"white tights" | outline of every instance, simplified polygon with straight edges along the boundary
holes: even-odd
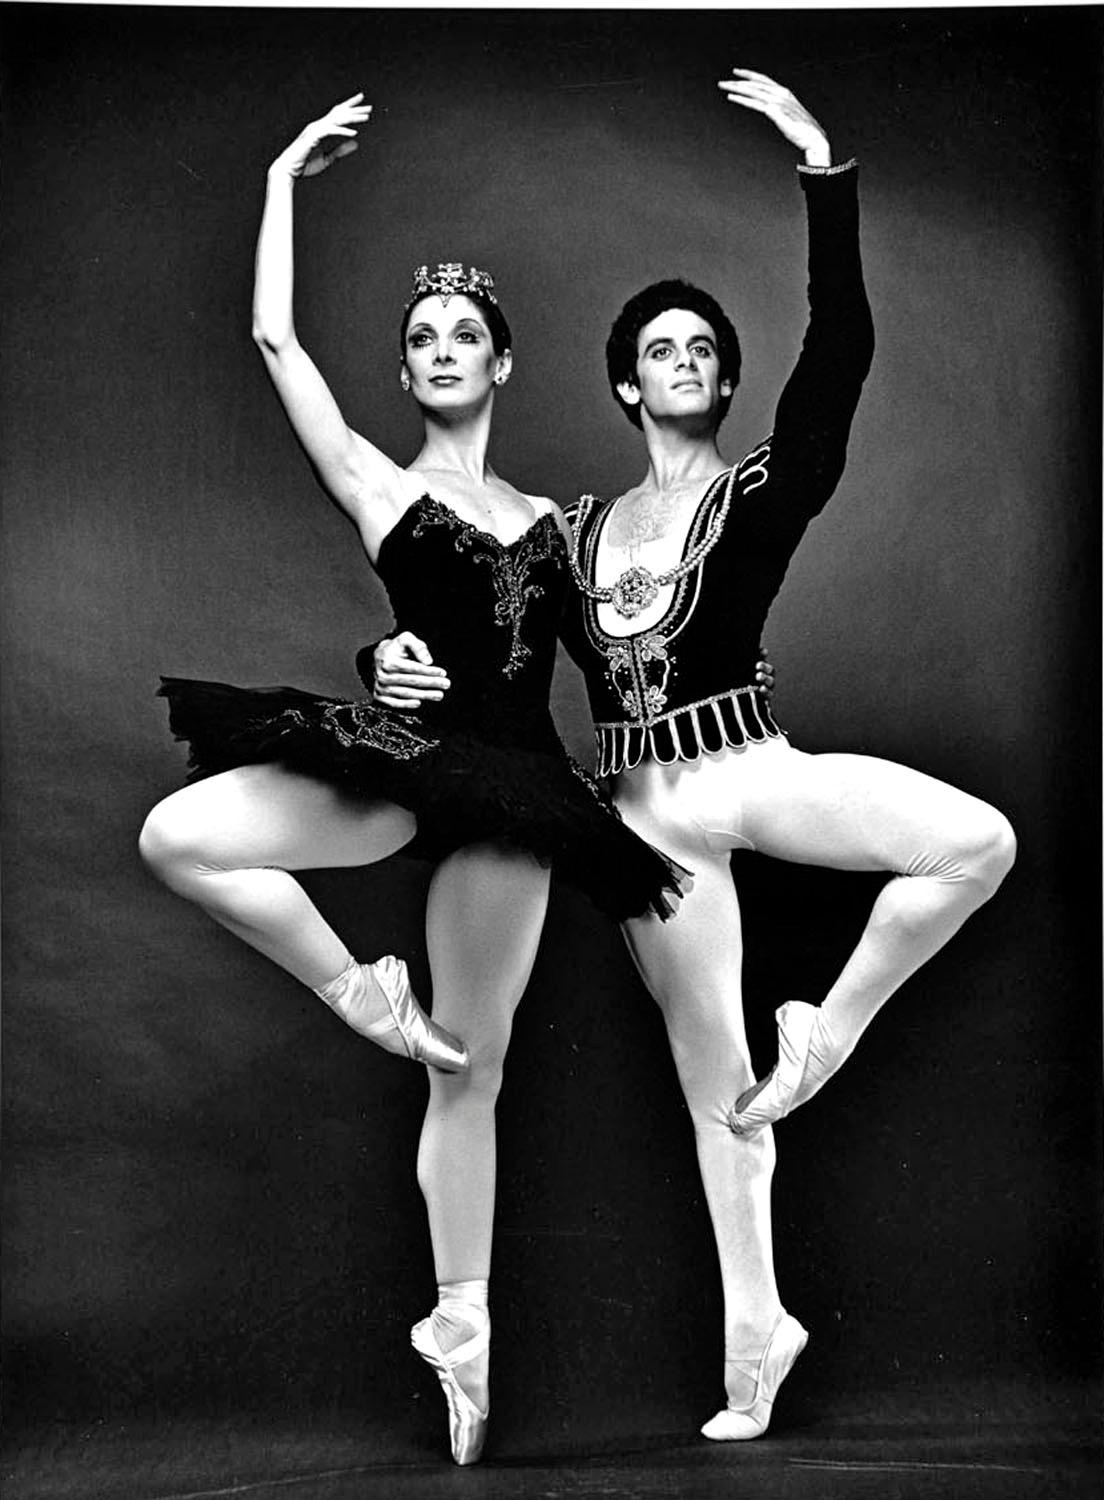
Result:
[[[625,924],[630,949],[662,1011],[697,1136],[699,1160],[718,1245],[725,1296],[727,1381],[731,1402],[739,1406],[748,1395],[747,1362],[756,1360],[781,1311],[773,1271],[769,1201],[775,1149],[769,1129],[741,1140],[726,1127],[726,1111],[753,1079],[742,1026],[740,919],[727,861],[733,848],[755,848],[779,858],[849,870],[889,870],[900,876],[881,891],[861,940],[824,1002],[835,1034],[849,1050],[883,1002],[996,888],[1011,863],[1014,843],[1008,823],[987,805],[918,773],[868,757],[805,754],[779,741],[667,768],[648,763],[620,779],[615,794],[627,824],[694,871],[694,886],[669,923],[643,917]],[[436,1019],[466,1041],[473,1063],[465,1075],[433,1074],[417,1169],[428,1210],[438,1282],[486,1280],[490,1265],[495,1176],[494,1111],[514,1014],[531,972],[547,905],[548,875],[527,855],[483,846],[459,851],[437,869],[430,890],[426,927]],[[154,808],[141,834],[141,854],[164,882],[313,989],[329,984],[350,962],[346,947],[288,871],[370,864],[400,849],[416,831],[413,815],[391,804],[350,799],[328,785],[269,764],[240,768],[186,787]]]
[[[988,805],[918,772],[869,756],[801,753],[782,739],[666,767],[649,761],[621,777],[615,787],[616,802],[630,828],[694,871],[694,886],[667,924],[641,917],[624,924],[629,947],[649,989],[661,1007],[696,1134],[700,1167],[717,1240],[725,1298],[727,1385],[733,1407],[751,1396],[746,1362],[759,1355],[781,1311],[771,1258],[770,1183],[775,1156],[770,1128],[742,1138],[731,1133],[726,1116],[735,1098],[753,1081],[744,1035],[740,973],[742,957],[740,914],[728,862],[733,850],[751,848],[780,859],[844,870],[893,872],[877,899],[860,940],[821,1005],[844,1057],[884,1002],[996,889],[1013,861],[1015,842],[1008,821]]]
[[[548,899],[549,873],[530,856],[483,845],[457,851],[436,870],[429,893],[426,936],[433,982],[433,1018],[466,1041],[472,1061],[464,1074],[430,1073],[430,1099],[419,1150],[418,1175],[427,1203],[438,1282],[485,1280],[489,1273],[496,1168],[495,1111],[514,1014],[527,985],[537,953]]]
[[[547,903],[549,874],[527,855],[486,845],[457,851],[436,870],[431,886],[426,917],[434,1018],[467,1042],[471,1070],[451,1076],[429,1070],[430,1098],[419,1151],[418,1176],[427,1204],[438,1282],[486,1279],[489,1272],[495,1184],[494,1112],[514,1013],[533,967]],[[170,887],[311,988],[323,988],[349,965],[349,950],[288,871],[364,865],[381,860],[404,846],[415,833],[415,817],[397,806],[348,797],[326,783],[268,764],[239,768],[185,787],[153,808],[141,833],[140,850],[153,871]]]

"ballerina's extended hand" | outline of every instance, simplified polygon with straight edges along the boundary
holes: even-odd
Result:
[[[294,177],[311,177],[327,169],[335,161],[358,150],[357,127],[368,123],[372,110],[372,105],[363,103],[364,95],[359,92],[333,107],[323,116],[308,124],[272,164],[272,169],[285,171]]]

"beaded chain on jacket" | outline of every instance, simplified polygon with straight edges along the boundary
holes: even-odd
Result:
[[[571,571],[577,587],[590,598],[600,602],[609,602],[623,618],[635,618],[653,603],[661,588],[684,577],[700,564],[720,538],[730,506],[738,466],[733,466],[729,473],[723,501],[707,532],[688,552],[679,564],[656,575],[641,565],[635,565],[624,571],[612,586],[599,586],[590,581],[579,565],[577,537],[570,556]],[[581,497],[577,514],[579,527],[584,526],[589,509],[598,503],[595,496],[588,494]]]

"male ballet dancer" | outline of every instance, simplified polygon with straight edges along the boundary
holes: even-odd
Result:
[[[598,763],[626,823],[693,872],[694,882],[671,921],[629,920],[623,930],[643,980],[661,1008],[696,1135],[699,1161],[719,1252],[725,1300],[726,1407],[701,1429],[708,1438],[740,1441],[766,1432],[776,1391],[806,1342],[805,1329],[781,1307],[773,1269],[769,1192],[775,1152],[771,1126],[813,1095],[844,1061],[881,1005],[996,889],[1015,856],[1013,831],[996,810],[923,774],[872,757],[800,752],[779,731],[755,669],[763,622],[802,534],[833,493],[843,472],[850,426],[873,354],[873,330],[861,269],[855,163],[834,165],[827,134],[789,91],[760,74],[740,68],[718,85],[730,101],[765,115],[804,156],[798,168],[809,220],[809,321],[799,359],[779,399],[772,434],[734,466],[721,457],[716,438],[740,378],[740,349],[733,325],[713,297],[681,281],[647,287],[624,306],[607,342],[607,367],[614,398],[644,436],[649,466],[641,482],[608,503],[585,497],[571,512],[578,597],[565,624],[564,641],[584,673],[597,737]],[[882,888],[860,941],[819,1007],[792,1000],[778,1010],[778,1062],[765,1079],[755,1082],[745,1040],[740,975],[743,934],[728,860],[738,848],[843,870],[883,870],[895,876]],[[375,650],[375,690],[380,701],[408,709],[447,690],[422,643],[402,633]]]

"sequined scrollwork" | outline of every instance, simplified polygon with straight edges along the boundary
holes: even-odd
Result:
[[[619,640],[607,638],[605,649],[609,678],[626,714],[634,720],[648,720],[663,712],[668,699],[667,686],[672,664],[668,649],[668,639],[656,629],[634,637]]]
[[[297,708],[284,709],[272,722],[277,735],[283,730],[312,729],[315,725],[327,732],[345,749],[354,748],[369,749],[403,761],[413,760],[436,747],[438,741],[418,733],[393,712],[378,707],[367,699],[329,702],[317,718]]]
[[[527,576],[539,562],[557,557],[563,549],[563,539],[551,513],[542,514],[521,536],[510,543],[503,543],[491,534],[469,523],[443,504],[426,495],[412,534],[417,539],[428,525],[447,525],[452,532],[454,545],[459,552],[471,552],[473,560],[489,564],[495,597],[494,618],[496,623],[510,629],[510,647],[503,670],[506,677],[513,678],[533,653],[520,637],[526,607],[530,599],[538,597],[544,592],[543,586]]]

